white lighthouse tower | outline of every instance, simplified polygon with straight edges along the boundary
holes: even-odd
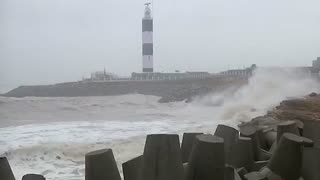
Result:
[[[143,67],[142,71],[145,72],[153,72],[153,19],[151,15],[151,10],[149,6],[152,3],[146,3],[145,6],[146,6],[145,9],[144,16],[142,20],[142,38],[143,48],[142,52],[143,58]]]

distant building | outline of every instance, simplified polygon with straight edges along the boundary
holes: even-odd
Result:
[[[316,57],[318,58],[312,62],[312,67],[316,69],[320,69],[320,57]]]
[[[251,67],[246,68],[242,69],[234,69],[225,71],[220,73],[221,75],[232,76],[251,76],[253,72],[257,67],[256,64],[252,64]]]
[[[186,72],[184,73],[132,73],[131,80],[171,80],[188,79],[204,79],[210,77],[210,73],[206,72]]]
[[[296,74],[300,74],[305,75],[316,73],[315,72],[314,68],[309,66],[304,66],[306,67],[296,67],[292,68]]]
[[[117,78],[119,77],[111,73],[107,73],[104,69],[104,71],[98,71],[91,73],[91,76],[89,80],[94,81],[102,81],[115,80],[119,79]]]

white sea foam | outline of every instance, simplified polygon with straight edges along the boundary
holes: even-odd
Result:
[[[84,157],[87,152],[103,148],[112,148],[120,169],[122,163],[143,153],[145,135],[152,133],[176,133],[181,134],[187,131],[213,133],[216,125],[222,123],[236,127],[239,122],[248,121],[253,117],[264,114],[284,99],[291,97],[301,96],[320,89],[317,82],[307,77],[303,77],[290,70],[280,69],[261,69],[256,72],[247,85],[235,91],[226,91],[195,99],[193,103],[187,104],[182,102],[163,104],[156,103],[159,97],[139,95],[130,95],[110,97],[83,97],[61,98],[38,98],[34,97],[18,98],[0,98],[0,145],[0,154],[7,156],[18,180],[26,173],[37,173],[45,175],[48,180],[61,180],[65,179],[84,180]]]
[[[176,133],[181,134],[186,131],[198,131],[212,133],[218,121],[214,120],[210,111],[211,107],[203,106],[194,106],[191,104],[181,103],[157,104],[158,97],[138,95],[125,95],[127,96],[109,97],[88,97],[66,98],[41,98],[29,97],[20,99],[14,98],[3,98],[1,108],[3,121],[13,121],[5,124],[12,125],[0,129],[0,144],[1,148],[0,153],[7,156],[18,179],[23,175],[27,173],[39,173],[45,175],[49,180],[54,179],[73,179],[80,180],[84,179],[84,157],[87,152],[103,148],[112,148],[121,171],[121,163],[143,153],[145,135],[153,133]],[[12,126],[14,123],[28,123],[28,125]],[[46,113],[49,116],[45,119],[39,119],[39,116],[45,118]],[[24,117],[32,120],[24,121]],[[76,118],[86,119],[80,121]],[[15,114],[12,109],[17,110]]]

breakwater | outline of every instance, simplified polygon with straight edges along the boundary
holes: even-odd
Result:
[[[307,121],[283,121],[269,120],[254,121],[239,125],[239,130],[223,125],[218,125],[214,133],[210,134],[194,133],[184,133],[181,147],[180,145],[179,136],[175,134],[151,134],[147,136],[144,149],[143,154],[122,164],[124,180],[211,180],[215,179],[224,180],[258,180],[262,179],[277,180],[296,180],[300,179],[311,180],[318,180],[320,177],[319,171],[320,165],[320,152],[319,145],[320,134],[318,130],[320,127],[320,122],[311,120]],[[102,149],[96,151],[90,152],[85,155],[85,180],[121,180],[121,176],[116,163],[112,149]],[[4,157],[0,157],[0,179],[15,180],[14,175],[11,169],[8,160]],[[28,174],[21,179],[26,180],[30,179],[37,180],[41,180],[45,179],[42,175]]]
[[[91,82],[76,82],[62,83],[51,85],[25,86],[21,86],[12,90],[2,96],[13,97],[24,97],[28,96],[43,97],[66,97],[89,96],[109,96],[129,94],[135,93],[140,94],[158,96],[163,98],[160,102],[182,101],[197,95],[200,95],[233,87],[238,87],[246,83],[249,77],[219,76],[205,79],[185,79],[177,80],[155,81],[113,81]]]

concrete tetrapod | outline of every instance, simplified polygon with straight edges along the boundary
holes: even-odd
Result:
[[[272,146],[275,142],[277,138],[277,132],[272,129],[270,129],[266,130],[263,134],[264,134],[264,138],[266,141],[267,149],[265,150],[270,150]]]
[[[225,173],[224,180],[235,180],[235,171],[233,167],[228,166],[226,167],[225,168]]]
[[[207,135],[199,135],[196,137],[196,141],[190,157],[189,165],[186,179],[189,180],[224,180],[225,173],[224,142],[222,138],[211,135],[205,134]]]
[[[314,146],[314,142],[312,140],[305,137],[301,137],[304,142],[304,146],[307,147],[313,147]],[[270,154],[274,154],[274,153],[277,148],[278,144],[275,142],[272,147],[271,147],[269,152]]]
[[[257,161],[254,163],[253,170],[254,171],[259,171],[266,166],[269,162],[270,161]]]
[[[182,162],[184,163],[188,162],[190,154],[192,150],[192,148],[194,144],[196,136],[199,135],[204,134],[202,133],[184,133],[183,136],[183,138],[181,146]]]
[[[240,168],[244,167],[246,170],[251,171],[254,165],[254,157],[253,153],[252,142],[251,138],[245,137],[239,137],[238,141],[235,148],[233,150],[232,155],[233,157],[231,158],[232,160],[231,164],[233,167]]]
[[[184,171],[181,156],[179,136],[175,134],[151,134],[153,135],[148,135],[146,141],[143,156],[142,180],[184,180]]]
[[[232,167],[228,166],[225,168],[225,176],[224,180],[241,180],[241,178],[237,171]]]
[[[303,153],[302,172],[302,177],[307,180],[320,180],[320,149],[318,148],[312,148],[308,147],[303,149]]]
[[[236,170],[234,172],[235,177],[234,175],[234,180],[242,180],[242,179]]]
[[[23,180],[46,180],[45,177],[41,176],[43,175],[33,174],[27,174],[23,176],[22,179]]]
[[[185,178],[188,171],[188,163],[183,163],[184,172],[184,176]]]
[[[0,179],[3,180],[15,180],[15,178],[10,166],[10,165],[6,157],[0,157]]]
[[[272,154],[270,152],[263,149],[261,149],[260,152],[260,159],[259,157],[260,161],[269,160],[271,158]]]
[[[267,166],[272,172],[278,175],[284,180],[298,180],[301,174],[302,156],[302,149],[305,143],[305,139],[301,137],[291,133],[284,133],[281,138],[276,149]]]
[[[268,177],[268,180],[283,180],[282,178],[271,171],[268,167],[266,167],[262,168],[259,172],[260,174],[266,177]]]
[[[257,132],[259,140],[260,149],[267,150],[269,150],[268,145],[268,143],[265,137],[264,130],[262,128],[258,128],[260,129],[257,129]]]
[[[299,120],[295,120],[297,126],[299,131],[299,134],[302,135],[303,134],[304,124],[303,122]]]
[[[280,139],[284,133],[290,133],[298,135],[300,135],[298,127],[296,122],[294,121],[287,121],[283,122],[279,124],[278,123],[277,130],[277,142],[281,141],[280,140]]]
[[[223,125],[218,125],[214,134],[216,136],[224,139],[224,140],[225,160],[227,164],[229,164],[233,161],[231,160],[232,156],[231,153],[232,153],[236,143],[239,137],[239,131],[231,127]]]
[[[122,165],[124,180],[139,180],[141,179],[141,175],[143,156],[141,155],[122,164]]]
[[[115,159],[113,153],[111,149],[101,149],[103,150],[94,151],[86,154],[85,157],[85,180],[121,180],[121,177],[119,173]]]
[[[247,168],[241,167],[243,168],[239,168],[236,170],[241,179],[245,179],[245,177],[244,176],[249,173],[248,172],[246,169]]]
[[[304,125],[303,136],[308,138],[314,141],[314,147],[320,148],[320,130],[319,132],[320,126],[320,121],[310,120],[306,120],[305,122],[304,120]]]
[[[240,130],[241,136],[246,137],[247,137],[251,138],[252,144],[252,151],[254,156],[254,160],[260,160],[260,139],[258,131],[256,128],[257,127],[249,126],[240,126]]]
[[[251,172],[249,173],[244,176],[246,180],[268,180],[268,177],[264,175],[259,172]]]

